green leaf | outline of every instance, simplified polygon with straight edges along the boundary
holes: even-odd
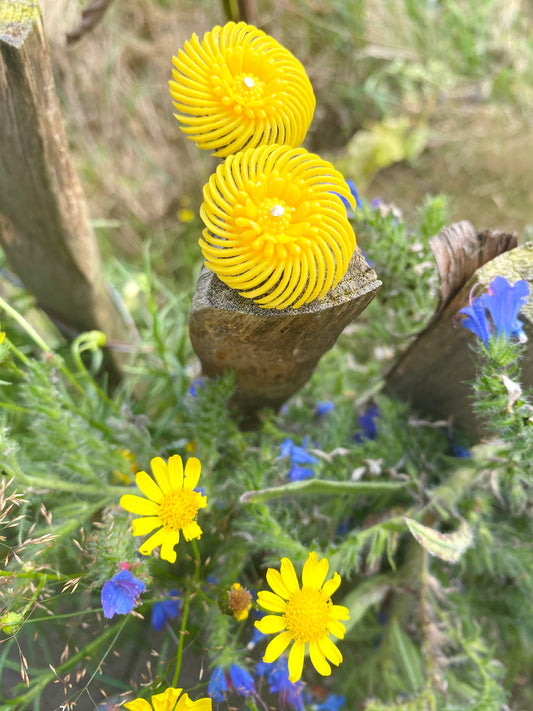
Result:
[[[447,562],[454,563],[458,561],[462,555],[472,543],[473,539],[472,531],[469,525],[462,519],[459,528],[456,532],[443,534],[416,521],[407,517],[403,518],[410,531],[417,541],[429,554],[437,557]]]
[[[313,479],[302,481],[290,482],[283,485],[266,489],[247,491],[240,496],[240,503],[256,503],[292,495],[313,495],[317,494],[332,495],[346,494],[355,496],[392,494],[405,488],[406,482],[372,482],[334,481]]]

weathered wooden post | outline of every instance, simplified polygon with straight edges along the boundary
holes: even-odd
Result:
[[[38,2],[34,0],[0,0],[0,241],[11,267],[47,314],[69,335],[94,328],[103,331],[109,340],[127,340],[131,337],[105,283],[98,246],[90,224],[86,202],[70,157],[52,75],[52,70]]]
[[[436,258],[441,280],[441,298],[437,312],[427,327],[412,344],[389,373],[386,380],[386,391],[409,402],[419,413],[437,419],[451,419],[454,424],[474,436],[482,435],[482,428],[472,411],[469,382],[475,377],[475,367],[468,346],[476,336],[460,326],[457,316],[460,309],[468,305],[471,289],[478,284],[480,293],[485,290],[493,276],[500,275],[512,283],[520,279],[528,281],[533,292],[533,244],[517,247],[516,235],[490,231],[476,232],[469,222],[461,222],[446,228],[432,240],[431,246]],[[527,336],[533,339],[533,307],[530,302],[521,310]],[[533,384],[533,353],[522,362],[523,381],[528,385]]]
[[[204,268],[197,285],[190,312],[189,325],[191,341],[202,364],[204,374],[212,377],[231,371],[236,372],[236,390],[231,402],[248,418],[253,420],[258,410],[263,407],[278,408],[309,380],[321,356],[334,345],[342,330],[369,304],[381,285],[375,273],[367,264],[358,248],[350,261],[347,272],[338,285],[327,294],[322,301],[315,301],[298,309],[288,308],[278,311],[273,309],[266,311],[224,284],[211,272]]]

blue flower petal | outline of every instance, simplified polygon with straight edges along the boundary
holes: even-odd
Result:
[[[312,469],[299,466],[300,465],[293,465],[288,473],[287,478],[291,481],[299,481],[307,479],[314,476],[315,473]]]
[[[248,671],[234,663],[232,663],[230,667],[229,673],[232,684],[237,694],[246,697],[256,694],[254,679]]]
[[[472,304],[460,310],[459,313],[467,315],[467,318],[462,321],[462,326],[468,329],[480,338],[483,342],[485,346],[488,346],[489,334],[489,326],[484,305],[481,297],[480,297],[473,300]]]
[[[297,711],[304,711],[303,693],[304,683],[300,681],[294,683],[289,680],[289,675],[287,658],[283,656],[278,659],[274,664],[273,668],[268,677],[270,693],[279,693],[279,706],[281,709],[286,708],[287,704]]]
[[[333,402],[329,401],[326,401],[321,403],[317,403],[315,410],[316,414],[320,417],[322,417],[326,415],[333,410],[334,410],[335,406]]]
[[[529,286],[525,280],[519,280],[512,286],[504,277],[496,276],[491,281],[489,287],[489,293],[480,297],[483,305],[489,312],[498,336],[503,335],[506,340],[511,335],[523,335],[522,322],[518,320],[518,314],[523,305],[529,300]]]
[[[212,698],[215,702],[220,703],[224,702],[225,698],[224,695],[228,688],[225,673],[223,668],[219,666],[214,668],[208,686],[208,696]]]
[[[340,695],[333,694],[329,694],[329,695],[324,702],[316,707],[317,711],[341,711],[339,710],[345,706],[346,700],[344,696]]]
[[[146,590],[144,583],[138,579],[128,569],[123,569],[104,584],[101,593],[101,601],[105,618],[111,618],[116,614],[128,614],[139,603],[139,595]]]
[[[171,590],[169,593],[173,598],[160,601],[153,604],[151,614],[151,626],[157,631],[161,631],[169,620],[176,618],[179,612],[180,605],[180,601],[178,598],[178,590]]]

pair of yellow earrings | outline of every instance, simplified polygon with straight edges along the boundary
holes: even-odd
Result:
[[[252,25],[231,22],[206,33],[201,42],[195,34],[173,60],[173,80],[168,83],[182,131],[201,148],[210,150],[225,159],[204,187],[204,200],[200,213],[206,227],[199,242],[207,267],[231,288],[265,308],[297,308],[325,295],[346,273],[356,242],[341,196],[355,209],[355,201],[342,175],[328,162],[298,146],[303,141],[313,116],[315,104],[313,89],[301,63],[274,39]]]

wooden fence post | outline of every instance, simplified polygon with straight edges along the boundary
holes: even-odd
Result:
[[[206,269],[201,274],[191,306],[189,321],[191,342],[202,364],[204,374],[211,377],[231,371],[236,373],[236,389],[231,402],[252,426],[260,409],[264,407],[278,408],[310,378],[321,356],[334,345],[340,333],[371,301],[382,284],[357,247],[346,273],[337,286],[325,295],[321,301],[316,300],[297,309],[287,308],[281,310],[261,308],[221,282],[216,275]]]
[[[492,277],[500,275],[512,283],[520,279],[527,280],[533,295],[533,243],[517,247],[516,235],[492,231],[476,232],[469,222],[461,222],[446,228],[433,240],[431,246],[436,257],[441,279],[441,300],[438,311],[424,331],[420,334],[390,371],[386,379],[385,392],[409,402],[419,414],[436,419],[448,419],[475,438],[483,435],[482,425],[474,415],[470,399],[471,389],[469,382],[475,377],[475,364],[468,346],[476,340],[476,336],[460,325],[461,317],[457,316],[460,309],[468,305],[471,289],[477,285],[476,295],[486,291]],[[524,385],[533,386],[533,352],[530,348],[522,362]],[[522,310],[520,318],[524,320],[526,335],[533,340],[533,303],[529,302]]]
[[[44,35],[39,3],[35,0],[0,0],[0,241],[10,266],[25,286],[36,298],[39,306],[69,335],[92,329],[103,330],[108,340],[123,340],[131,337],[104,281],[100,254],[89,220],[87,205],[70,157],[54,84],[48,47]]]

